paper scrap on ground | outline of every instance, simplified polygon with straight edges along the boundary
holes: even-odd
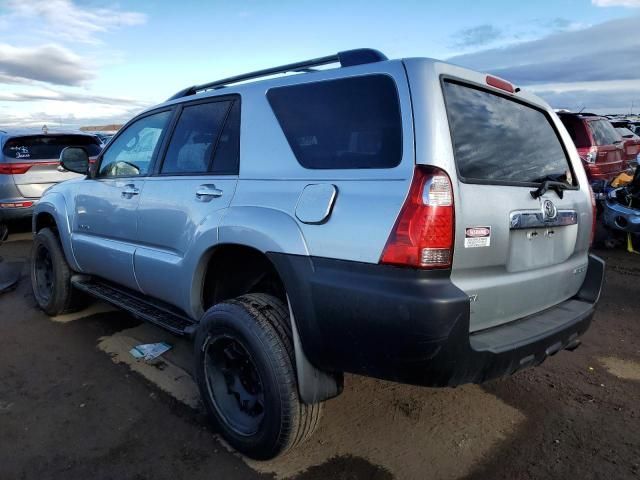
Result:
[[[137,359],[143,358],[146,361],[152,360],[158,357],[166,352],[173,347],[167,343],[163,342],[148,344],[142,344],[136,346],[130,350],[131,355]]]

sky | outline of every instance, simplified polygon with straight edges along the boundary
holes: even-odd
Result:
[[[494,0],[477,1],[377,0],[270,1],[248,0],[222,1],[164,0],[0,0],[0,126],[22,125],[79,126],[122,123],[145,108],[161,102],[183,87],[266,67],[362,47],[378,48],[390,58],[422,56],[441,59],[477,70],[494,73],[545,98],[555,108],[583,109],[604,113],[640,112],[640,0],[540,0],[533,2]]]

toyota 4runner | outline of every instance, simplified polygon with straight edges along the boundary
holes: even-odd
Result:
[[[302,443],[319,424],[322,402],[341,393],[344,372],[418,385],[442,387],[489,380],[537,364],[560,350],[577,348],[592,319],[603,280],[604,262],[589,253],[594,224],[593,203],[584,167],[567,131],[547,103],[503,80],[430,59],[389,60],[377,50],[361,49],[242,75],[184,89],[159,106],[148,109],[125,125],[93,163],[84,147],[69,147],[60,154],[62,167],[85,175],[49,189],[35,208],[31,279],[37,304],[50,316],[80,307],[87,294],[109,301],[141,318],[195,340],[195,375],[205,406],[224,438],[239,451],[258,459],[272,458]]]

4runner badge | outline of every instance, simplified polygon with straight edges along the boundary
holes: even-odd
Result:
[[[467,227],[465,230],[465,242],[464,244],[465,248],[490,247],[491,231],[491,226],[477,226],[475,227]]]

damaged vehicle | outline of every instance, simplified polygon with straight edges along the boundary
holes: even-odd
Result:
[[[577,149],[590,181],[596,181],[601,180],[610,181],[627,168],[625,160],[626,156],[622,138],[615,129],[607,118],[590,113],[579,113],[559,112],[558,114],[570,135]]]
[[[577,349],[594,315],[604,276],[604,262],[589,252],[595,225],[594,204],[582,162],[563,124],[546,102],[502,79],[428,58],[388,59],[376,49],[358,49],[192,86],[137,116],[119,130],[92,165],[86,147],[69,147],[61,153],[61,166],[83,176],[50,188],[35,208],[31,273],[33,292],[39,307],[51,316],[82,307],[84,294],[100,298],[170,331],[194,339],[194,373],[205,406],[217,429],[231,446],[252,458],[269,459],[288,451],[307,439],[319,424],[324,402],[342,393],[345,372],[415,385],[443,387],[482,382],[534,366],[560,351]]]
[[[609,190],[604,201],[603,220],[606,227],[617,231],[629,233],[640,233],[640,169],[636,169],[633,179],[627,184],[623,186]]]

